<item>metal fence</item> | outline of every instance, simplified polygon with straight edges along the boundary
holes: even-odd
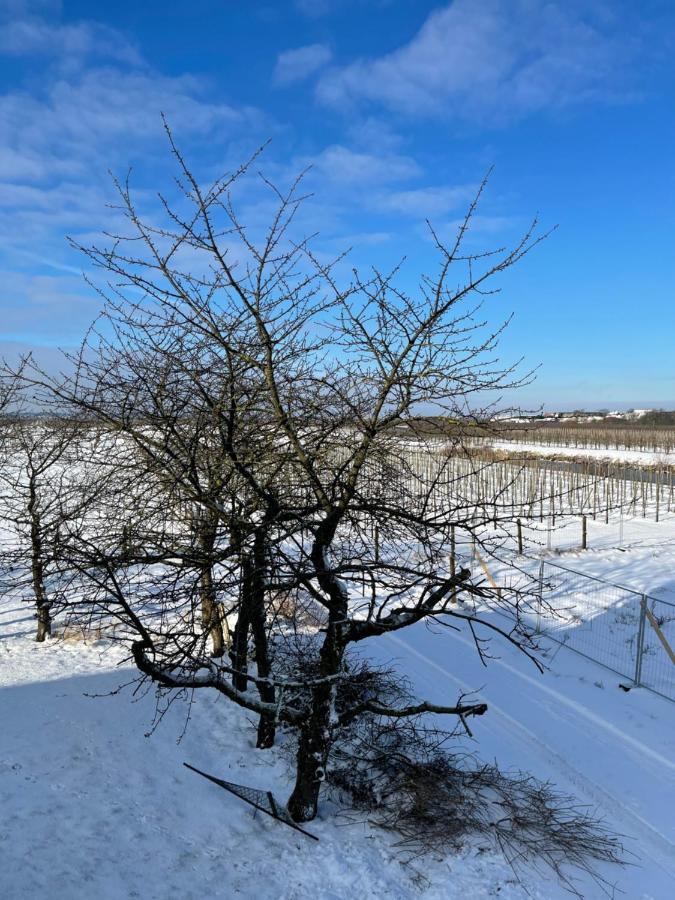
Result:
[[[615,672],[636,686],[641,686],[675,702],[675,604],[545,560],[540,560],[538,573],[540,602],[534,626],[536,631]]]

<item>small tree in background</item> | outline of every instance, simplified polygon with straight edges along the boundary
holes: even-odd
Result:
[[[37,626],[36,641],[41,642],[52,635],[53,608],[63,601],[64,584],[68,582],[60,562],[58,548],[60,531],[78,521],[101,488],[101,482],[97,479],[95,484],[86,482],[83,470],[78,470],[78,452],[82,431],[79,423],[43,418],[15,408],[12,417],[3,424],[4,463],[0,469],[1,491],[0,518],[7,526],[11,536],[0,557],[8,572],[8,582],[20,589],[28,587],[36,609]]]

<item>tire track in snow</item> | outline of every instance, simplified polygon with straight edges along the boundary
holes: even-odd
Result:
[[[595,783],[573,766],[550,745],[491,700],[488,708],[510,726],[525,737],[530,745],[535,745],[548,761],[555,767],[573,784],[577,786],[612,818],[614,827],[621,823],[626,823],[625,836],[638,841],[638,834],[629,834],[629,830],[640,832],[643,838],[639,843],[642,854],[661,869],[675,882],[675,844],[655,826],[625,805],[625,801],[615,796],[605,788]],[[675,769],[672,762],[634,738],[623,734],[620,730],[569,698],[547,686],[539,684],[536,680],[501,660],[495,659],[490,662],[501,666],[577,712],[584,712],[586,718],[599,725],[635,749],[639,748],[656,761],[664,763],[668,769]],[[401,647],[409,654],[421,660],[460,687],[463,692],[485,699],[480,693],[471,688],[459,678],[429,657],[417,650],[401,638],[390,634],[387,638]],[[474,647],[470,642],[456,635],[451,636],[469,648]],[[546,711],[550,716],[560,718],[547,706]],[[491,729],[495,726],[494,721],[484,726]]]
[[[610,734],[614,740],[618,740],[628,745],[638,756],[640,763],[647,757],[661,767],[668,769],[675,775],[675,762],[656,751],[638,739],[631,736],[578,702],[571,699],[564,694],[546,685],[503,660],[495,659],[490,662],[497,664],[556,700],[559,704],[573,711],[575,715],[586,719],[593,725],[602,729]],[[460,636],[452,635],[456,640],[471,648],[473,644]]]

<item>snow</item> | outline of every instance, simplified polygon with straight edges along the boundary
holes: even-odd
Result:
[[[469,639],[462,637],[446,638],[415,628],[404,637],[390,636],[391,654],[414,673],[415,686],[433,701],[441,702],[454,692],[481,686],[478,696],[489,704],[488,714],[471,724],[481,756],[553,780],[558,787],[599,811],[615,830],[625,835],[625,844],[636,866],[602,872],[631,898],[669,898],[675,880],[675,824],[671,810],[675,787],[675,707],[667,701],[639,690],[620,691],[617,677],[573,653],[549,644],[550,669],[540,676],[533,666],[525,667],[515,648],[499,645],[499,659],[493,660],[487,670],[482,668]],[[585,882],[582,891],[584,897],[602,896],[597,886]]]
[[[675,452],[657,451],[642,451],[605,447],[601,448],[579,447],[531,442],[524,442],[504,440],[490,440],[489,445],[496,450],[502,450],[517,454],[524,454],[557,458],[564,457],[578,459],[593,459],[618,461],[626,463],[654,466],[675,464]]]
[[[119,655],[101,643],[59,642],[38,645],[31,641],[33,621],[28,609],[5,597],[0,601],[0,717],[3,727],[0,761],[0,897],[16,900],[118,900],[135,897],[151,900],[196,900],[205,896],[295,900],[307,897],[333,899],[359,897],[397,898],[500,897],[522,900],[527,896],[504,861],[496,855],[472,850],[443,861],[427,860],[405,864],[391,837],[362,824],[350,824],[325,802],[318,819],[306,827],[320,838],[319,844],[259,813],[182,766],[183,760],[229,781],[276,792],[277,799],[290,794],[290,770],[284,753],[254,750],[255,730],[243,712],[210,690],[195,693],[188,729],[179,744],[189,707],[175,702],[150,737],[155,701],[150,694],[134,697],[131,689],[110,693],[135,676],[131,669],[119,665]],[[546,898],[534,885],[531,897]]]
[[[292,781],[287,750],[256,751],[251,717],[211,690],[196,691],[192,704],[174,702],[153,731],[154,695],[118,687],[135,679],[119,650],[102,641],[91,644],[73,640],[34,644],[31,610],[7,592],[0,599],[0,809],[0,896],[18,900],[118,900],[122,898],[189,900],[208,896],[291,900],[366,897],[433,900],[498,896],[516,900],[558,900],[569,895],[545,872],[528,871],[519,885],[503,858],[476,845],[445,859],[417,859],[405,865],[392,836],[352,820],[326,800],[317,819],[306,827],[321,839],[318,844],[261,814],[183,767],[183,760],[226,780],[271,791],[282,801],[289,795]],[[506,768],[526,770],[595,809],[625,839],[630,867],[603,867],[602,875],[630,900],[666,900],[675,881],[675,704],[642,689],[619,690],[620,677],[558,645],[544,640],[546,671],[541,675],[515,648],[493,639],[489,667],[482,667],[469,635],[420,624],[383,638],[365,640],[362,650],[381,662],[396,658],[422,700],[453,704],[464,690],[489,704],[487,715],[471,721],[474,739],[460,738],[462,747]],[[574,568],[674,600],[675,594],[675,515],[660,523],[635,518],[625,522],[624,552],[616,548],[616,523],[588,522],[590,551],[549,557]],[[577,885],[584,898],[604,897],[601,887],[583,876]]]

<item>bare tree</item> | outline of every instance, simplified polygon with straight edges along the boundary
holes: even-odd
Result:
[[[29,587],[36,610],[37,623],[36,642],[44,642],[52,633],[53,607],[63,592],[64,575],[58,556],[59,532],[68,523],[79,519],[101,486],[85,486],[83,469],[78,468],[77,444],[82,436],[79,423],[38,417],[23,410],[15,412],[3,425],[5,459],[0,471],[1,498],[0,517],[9,527],[12,540],[3,550],[0,558],[10,574],[10,582],[19,588]]]
[[[131,228],[107,246],[81,247],[91,263],[105,273],[105,323],[75,361],[75,374],[50,384],[35,371],[29,379],[75,410],[132,442],[158,476],[199,508],[211,530],[199,548],[202,570],[220,573],[199,587],[170,567],[182,544],[169,541],[162,554],[168,574],[152,598],[105,542],[79,541],[80,569],[97,581],[97,600],[125,621],[134,659],[140,671],[167,689],[210,687],[261,716],[258,746],[270,746],[279,720],[298,729],[297,774],[288,809],[297,822],[314,818],[335,734],[363,713],[402,718],[426,712],[453,714],[462,722],[486,711],[483,703],[389,705],[377,697],[349,699],[348,647],[430,619],[472,631],[480,654],[487,651],[475,627],[490,629],[531,655],[532,643],[519,617],[513,630],[500,629],[485,611],[491,603],[510,604],[518,613],[528,602],[524,592],[498,593],[480,577],[448,563],[455,532],[480,541],[483,524],[497,521],[498,496],[479,508],[448,464],[455,454],[470,458],[471,423],[489,421],[494,393],[523,382],[515,367],[502,364],[495,353],[504,324],[490,329],[483,320],[482,305],[499,275],[517,263],[539,242],[536,221],[513,248],[472,253],[465,243],[485,184],[481,185],[453,241],[448,246],[431,230],[439,266],[409,293],[399,286],[399,269],[342,279],[343,257],[326,264],[293,229],[302,197],[300,178],[284,193],[265,180],[276,208],[264,233],[247,227],[235,210],[230,188],[246,176],[249,164],[204,188],[167,132],[179,171],[177,199],[160,197],[165,223],[142,219],[127,182],[117,184],[121,208]],[[276,672],[269,644],[271,600],[278,590],[305,591],[325,612],[326,624],[313,638],[320,643],[317,671],[303,677]],[[194,612],[206,589],[212,610],[214,589],[238,614],[229,664],[207,652],[194,627]],[[426,437],[418,423],[425,407],[440,411],[453,421],[452,436],[431,467],[415,462]],[[255,674],[247,663],[249,634],[255,647]],[[480,476],[473,462],[466,479]]]

